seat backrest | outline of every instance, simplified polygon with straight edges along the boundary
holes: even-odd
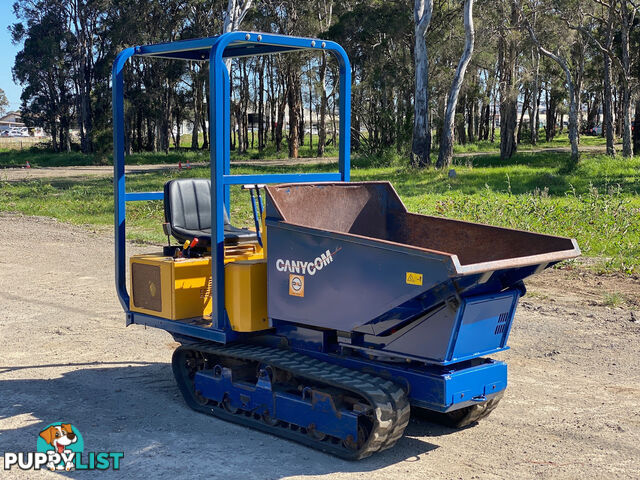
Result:
[[[172,234],[180,240],[184,237],[190,237],[202,235],[211,231],[211,210],[210,179],[178,179],[167,182],[164,187],[164,201],[165,221],[170,224]],[[224,224],[229,225],[228,215],[225,208],[224,213]]]

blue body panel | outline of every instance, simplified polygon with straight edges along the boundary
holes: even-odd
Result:
[[[293,395],[285,392],[274,391],[267,375],[261,375],[255,385],[239,381],[235,381],[232,370],[228,368],[221,368],[217,370],[206,370],[196,373],[194,381],[196,390],[205,398],[219,402],[225,402],[228,409],[241,408],[254,414],[261,415],[267,413],[273,418],[289,423],[306,427],[312,424],[314,428],[326,434],[345,440],[349,437],[357,439],[358,427],[358,415],[348,410],[337,410],[332,401],[331,396],[311,389],[302,392],[302,396]]]
[[[422,359],[429,362],[446,365],[488,355],[507,349],[508,336],[515,312],[517,303],[521,293],[519,289],[511,289],[498,294],[469,297],[463,297],[459,305],[445,304],[431,312],[422,319],[390,336],[390,340],[382,345],[383,351]]]
[[[488,399],[503,391],[507,385],[507,365],[503,362],[486,359],[479,359],[474,362],[461,363],[442,368],[432,365],[417,366],[400,363],[391,363],[344,355],[330,355],[307,350],[300,350],[301,353],[349,368],[377,374],[406,384],[411,405],[442,412],[459,409]]]

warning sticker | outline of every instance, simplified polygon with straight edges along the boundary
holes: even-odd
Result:
[[[406,272],[406,283],[412,285],[422,286],[423,284],[423,275],[418,273],[410,272]]]
[[[304,297],[304,275],[298,275],[290,274],[289,279],[289,295],[301,297]]]

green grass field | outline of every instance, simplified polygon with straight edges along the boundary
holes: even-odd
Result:
[[[112,154],[102,154],[86,155],[79,152],[61,153],[56,153],[41,147],[35,147],[22,150],[8,149],[2,150],[0,146],[0,168],[25,167],[28,161],[31,168],[47,167],[113,165]],[[190,135],[187,135],[188,140],[181,140],[182,150],[171,149],[168,154],[147,152],[128,155],[125,162],[130,165],[159,164],[177,164],[180,160],[183,164],[188,161],[192,163],[209,161],[209,152],[200,150],[190,150]],[[262,152],[257,150],[257,139],[253,148],[249,148],[247,152],[241,154],[234,150],[230,151],[232,160],[264,159],[288,159],[288,145],[285,139],[282,144],[280,152],[276,152],[275,145],[270,144],[264,148]],[[312,158],[317,156],[317,138],[315,134],[313,147],[309,147],[309,137],[308,134],[305,138],[305,144],[300,146],[298,155],[302,158]],[[338,156],[338,148],[334,145],[328,145],[325,149],[325,157],[331,157]]]
[[[568,154],[544,153],[519,153],[508,162],[502,162],[497,155],[461,159],[456,167],[456,178],[449,178],[448,173],[434,170],[419,171],[404,166],[374,167],[362,160],[354,161],[352,180],[390,180],[411,211],[576,238],[585,256],[594,257],[590,265],[599,271],[640,274],[640,159],[628,160],[585,153],[576,169],[568,170]],[[108,178],[81,180],[74,179],[12,183],[0,181],[0,211],[53,217],[66,222],[106,227],[113,223],[112,179]],[[162,202],[139,202],[128,206],[129,240],[158,243],[166,241],[162,233]],[[209,176],[208,168],[198,168],[187,171],[140,174],[128,176],[128,191],[159,191],[167,180],[176,176]],[[238,225],[252,226],[248,192],[232,189],[232,220]],[[233,167],[233,173],[267,173],[301,171],[332,171],[336,166],[328,165],[306,166],[300,167]]]
[[[35,147],[22,150],[2,149],[0,145],[0,168],[25,167],[28,161],[32,168],[47,167],[107,165],[112,165],[112,156],[108,154],[100,154],[86,155],[79,152],[63,153],[55,153],[41,147]],[[192,163],[209,161],[209,151],[195,150],[190,150],[191,140],[191,135],[183,135],[181,139],[182,150],[171,149],[168,154],[147,152],[143,153],[135,153],[127,156],[126,163],[131,165],[154,164],[176,164],[180,161],[185,164],[187,160]],[[231,160],[266,159],[284,159],[288,157],[288,144],[284,138],[280,152],[276,152],[275,146],[270,143],[260,153],[257,148],[257,139],[254,143],[254,148],[250,148],[246,153],[240,154],[235,150],[231,151]],[[495,142],[485,141],[480,141],[463,145],[455,144],[454,149],[454,154],[487,153],[498,153],[500,145],[499,129],[496,135]],[[520,152],[531,150],[563,148],[569,145],[566,133],[557,135],[551,142],[540,141],[535,147],[524,142],[518,147]],[[317,135],[313,135],[313,147],[309,147],[309,135],[305,135],[305,144],[300,146],[299,153],[300,158],[313,158],[317,156]],[[582,136],[581,143],[582,147],[604,146],[604,139],[600,137]],[[338,145],[328,145],[325,150],[325,157],[338,157]],[[434,142],[434,157],[437,157],[437,146]],[[540,138],[545,138],[542,132]]]

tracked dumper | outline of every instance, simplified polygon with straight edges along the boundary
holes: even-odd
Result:
[[[319,40],[235,31],[219,37],[132,48],[120,54],[113,69],[116,221],[116,285],[128,322],[165,329],[182,345],[173,353],[172,370],[186,403],[194,410],[289,439],[347,459],[360,459],[393,446],[401,437],[413,411],[430,414],[431,418],[458,427],[469,425],[489,414],[497,405],[507,385],[507,364],[487,357],[505,350],[518,301],[525,293],[524,279],[580,252],[575,240],[409,213],[389,182],[349,182],[349,60],[339,45]],[[251,175],[231,175],[229,161],[229,78],[223,58],[299,50],[330,51],[341,65],[340,173]],[[191,60],[210,60],[212,125],[211,179],[182,178],[168,182],[163,192],[126,193],[124,170],[124,113],[122,68],[133,55]],[[165,200],[165,234],[179,241],[158,252],[127,258],[125,250],[125,202]],[[245,185],[254,211],[254,229],[233,226],[229,215],[229,185]]]

